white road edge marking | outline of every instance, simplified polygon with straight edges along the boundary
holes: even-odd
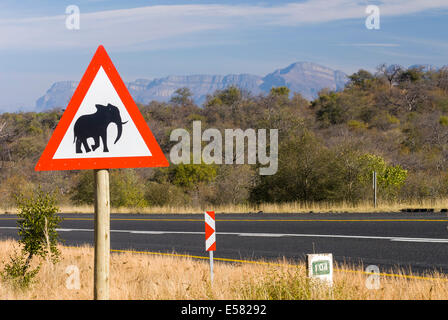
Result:
[[[314,234],[290,234],[268,233],[245,233],[223,232],[217,232],[218,235],[231,235],[245,237],[300,237],[323,238],[357,239],[380,240],[388,240],[394,242],[408,242],[431,243],[448,243],[448,239],[438,238],[419,238],[397,237],[373,236],[342,235]],[[184,234],[203,235],[204,232],[171,231],[156,231],[134,230],[112,230],[109,232],[118,233],[145,234],[152,235],[175,234]],[[93,232],[93,229],[78,229],[58,228],[57,231],[62,232]],[[0,229],[19,229],[16,227],[0,227]]]

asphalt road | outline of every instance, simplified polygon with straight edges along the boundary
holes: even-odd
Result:
[[[448,216],[444,213],[335,214],[220,214],[216,214],[217,242],[217,250],[213,256],[221,258],[252,260],[256,259],[273,260],[284,257],[292,261],[304,260],[307,253],[332,253],[337,262],[346,262],[351,264],[376,265],[384,272],[403,268],[418,273],[434,269],[448,273]],[[111,248],[141,251],[187,254],[197,256],[208,256],[205,248],[203,215],[134,215],[112,214],[111,219]],[[93,216],[85,214],[62,214],[64,219],[59,230],[60,234],[66,245],[93,244]],[[0,218],[0,238],[17,238],[16,216],[3,214]]]

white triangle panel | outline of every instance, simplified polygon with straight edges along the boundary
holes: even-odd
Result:
[[[112,84],[103,68],[101,67],[95,77],[74,118],[55,153],[53,159],[69,159],[123,157],[151,156],[151,153]],[[100,145],[95,151],[85,152],[84,146],[81,147],[82,153],[77,153],[76,148],[74,128],[76,121],[79,117],[97,112],[96,104],[100,104],[106,106],[110,104],[117,107],[119,110],[122,122],[126,122],[122,127],[122,134],[120,139],[114,144],[118,132],[115,123],[111,123],[107,128],[107,145],[109,152],[103,152],[103,142],[100,138]],[[94,138],[88,138],[87,142],[90,147],[94,144]]]

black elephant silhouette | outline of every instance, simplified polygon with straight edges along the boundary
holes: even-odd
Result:
[[[84,146],[85,152],[95,151],[100,145],[100,137],[103,144],[103,152],[109,152],[107,141],[107,128],[111,122],[117,125],[118,132],[114,144],[119,140],[122,134],[122,126],[127,122],[122,122],[119,110],[116,106],[109,104],[106,106],[100,104],[96,104],[97,111],[95,113],[81,116],[76,120],[74,127],[74,144],[76,141],[76,153],[82,153],[81,146]],[[94,145],[90,148],[87,142],[88,138],[94,138]]]

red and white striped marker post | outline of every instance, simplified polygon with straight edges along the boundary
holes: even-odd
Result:
[[[213,251],[216,251],[216,247],[215,218],[215,212],[213,211],[206,211],[204,217],[205,215],[205,245],[206,251],[209,251],[210,255],[210,266],[211,278],[211,282],[213,282]]]

